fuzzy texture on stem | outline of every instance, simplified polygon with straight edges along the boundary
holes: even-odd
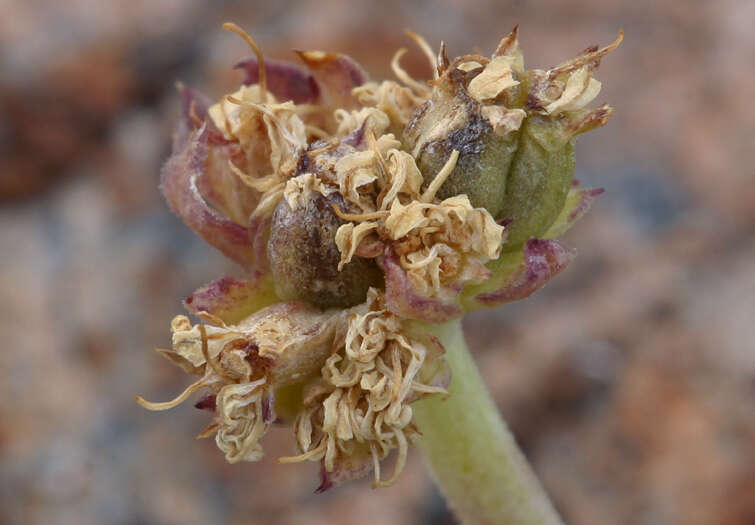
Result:
[[[422,435],[418,443],[435,478],[449,505],[464,525],[520,524],[563,524],[560,519],[487,391],[465,342],[460,319],[443,324],[426,326],[439,339],[446,349],[446,359],[452,370],[452,377],[448,395],[419,401],[413,405],[415,421]]]

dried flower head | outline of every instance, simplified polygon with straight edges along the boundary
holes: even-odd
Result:
[[[263,454],[261,439],[274,421],[292,422],[299,455],[281,458],[280,462],[321,461],[321,491],[374,470],[375,486],[391,485],[405,464],[408,447],[418,436],[410,403],[425,396],[443,394],[450,380],[442,346],[422,325],[449,321],[469,310],[525,298],[562,270],[574,255],[555,239],[584,214],[600,190],[579,188],[573,183],[575,136],[604,124],[613,112],[609,106],[586,109],[601,87],[593,75],[601,60],[622,38],[605,48],[590,47],[576,58],[548,70],[525,70],[515,28],[489,57],[467,54],[449,61],[443,44],[437,55],[421,37],[408,33],[429,59],[434,75],[427,83],[412,78],[400,67],[401,49],[391,63],[397,81],[370,82],[362,68],[346,55],[316,51],[298,52],[304,67],[264,58],[255,42],[234,24],[225,25],[248,41],[256,56],[236,64],[246,74],[241,88],[213,103],[198,92],[182,86],[183,116],[174,139],[173,154],[163,169],[162,187],[170,207],[200,236],[251,273],[247,281],[224,277],[198,290],[184,302],[199,324],[179,315],[172,322],[173,346],[159,352],[198,379],[173,401],[162,403],[138,402],[152,410],[172,408],[200,389],[206,394],[194,405],[215,414],[201,437],[213,436],[229,462],[259,460]],[[394,472],[384,481],[380,462],[397,449]]]

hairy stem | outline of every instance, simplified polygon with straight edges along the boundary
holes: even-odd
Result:
[[[444,324],[426,326],[443,342],[452,371],[452,378],[447,398],[436,396],[413,404],[415,420],[423,434],[419,445],[449,505],[464,525],[511,524],[558,524],[562,523],[486,389],[465,342],[460,320]]]

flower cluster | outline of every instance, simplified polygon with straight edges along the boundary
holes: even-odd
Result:
[[[162,171],[162,189],[172,210],[207,242],[244,267],[250,276],[245,280],[224,277],[196,291],[184,304],[201,321],[194,325],[183,315],[172,320],[173,348],[159,352],[199,379],[172,402],[140,404],[154,410],[172,408],[200,389],[206,393],[194,406],[214,412],[213,420],[200,437],[213,436],[229,462],[258,460],[264,455],[260,439],[274,422],[292,423],[299,453],[280,462],[321,461],[321,491],[374,470],[375,486],[391,485],[405,464],[408,447],[420,434],[413,422],[411,403],[425,396],[444,394],[450,379],[443,348],[424,326],[457,318],[467,311],[527,297],[561,271],[574,255],[556,239],[585,213],[600,190],[579,188],[573,181],[575,136],[605,123],[613,111],[607,106],[586,110],[601,88],[593,74],[603,56],[618,46],[621,36],[607,48],[590,47],[575,58],[548,70],[525,70],[515,28],[489,57],[468,54],[449,61],[443,44],[437,55],[421,37],[409,32],[430,61],[434,77],[425,83],[414,79],[400,67],[401,49],[391,62],[397,81],[370,82],[362,68],[346,55],[316,51],[298,52],[304,66],[265,59],[254,41],[236,26],[226,25],[248,41],[256,55],[237,64],[246,76],[241,88],[213,103],[197,91],[182,86],[183,116],[174,138],[173,153]],[[397,449],[394,473],[386,480],[381,479],[381,461]]]

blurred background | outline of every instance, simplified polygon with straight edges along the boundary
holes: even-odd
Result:
[[[752,153],[755,146],[755,3],[749,1],[559,0],[547,3],[506,0],[348,2],[344,0],[249,2],[110,0],[3,0],[0,9],[0,524],[231,524],[454,524],[416,452],[395,487],[372,492],[364,480],[316,497],[317,465],[275,465],[274,458],[292,451],[290,434],[275,428],[265,440],[267,458],[260,464],[228,465],[212,442],[193,440],[209,418],[188,403],[163,414],[150,413],[135,405],[134,394],[165,401],[184,389],[190,378],[151,350],[170,345],[169,323],[190,291],[224,273],[239,272],[169,213],[156,187],[179,110],[174,83],[180,80],[217,97],[235,87],[241,77],[229,67],[250,52],[238,37],[220,30],[221,22],[233,20],[253,34],[268,57],[293,59],[291,48],[337,50],[352,54],[376,79],[390,76],[388,63],[396,47],[411,48],[404,64],[419,78],[429,75],[424,59],[402,32],[409,26],[435,46],[444,39],[452,56],[478,48],[487,54],[516,23],[529,67],[549,67],[593,44],[608,44],[623,26],[627,36],[621,47],[603,61],[598,77],[605,85],[596,103],[611,102],[617,113],[605,128],[583,137],[578,146],[577,178],[608,190],[565,241],[579,250],[578,261],[542,291],[524,302],[467,316],[468,337],[499,406],[569,524],[754,524],[755,520],[755,176]]]

